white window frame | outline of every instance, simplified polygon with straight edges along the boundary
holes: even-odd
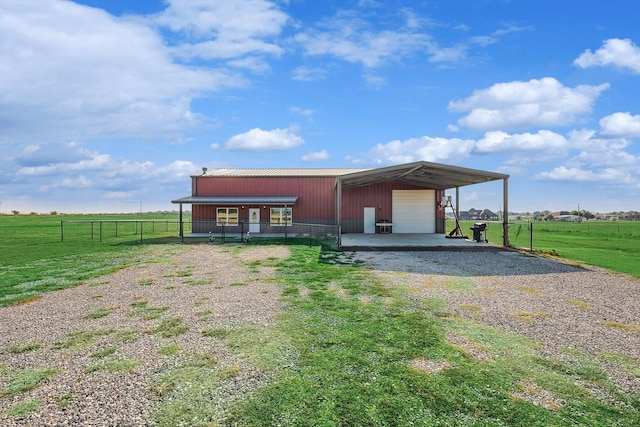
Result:
[[[239,208],[235,207],[218,207],[216,210],[216,222],[218,226],[223,226],[227,225],[236,226],[238,225],[239,217]],[[235,210],[235,215],[233,214]]]
[[[288,226],[292,225],[292,207],[270,207],[270,226],[283,226],[287,225]],[[284,216],[284,221],[282,220]]]

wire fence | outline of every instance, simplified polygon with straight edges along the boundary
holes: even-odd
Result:
[[[637,241],[640,245],[640,221],[592,221],[572,222],[550,221],[515,221],[509,223],[508,239],[511,246],[521,248],[527,248],[531,250],[547,247],[552,242],[559,239],[566,240],[573,239],[609,239],[629,241]],[[475,222],[485,222],[487,226],[486,232],[487,240],[498,243],[502,242],[502,222],[484,221],[461,221],[462,232],[468,233]],[[449,223],[448,228],[453,227]]]
[[[249,224],[244,222],[231,224],[212,221],[193,220],[189,218],[182,221],[173,219],[161,220],[146,219],[134,220],[101,219],[83,220],[61,220],[60,225],[60,237],[62,242],[91,239],[100,242],[114,243],[138,241],[142,243],[149,242],[154,239],[164,239],[170,237],[177,237],[183,242],[187,239],[207,239],[213,243],[227,243],[240,242],[247,243],[264,239],[308,239],[311,244],[318,242],[325,244],[339,246],[340,227],[334,225],[295,223],[278,225],[266,222]]]

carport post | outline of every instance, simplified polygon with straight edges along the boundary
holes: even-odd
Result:
[[[503,203],[504,207],[503,212],[503,246],[509,246],[509,234],[508,236],[509,228],[509,224],[508,195],[508,178],[504,178],[503,183]]]
[[[179,205],[179,234],[181,238],[181,242],[184,242],[184,238],[183,221],[183,205],[181,202]]]

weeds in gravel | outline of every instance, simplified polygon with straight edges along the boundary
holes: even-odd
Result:
[[[27,342],[29,343],[19,344],[15,345],[10,348],[9,351],[14,354],[21,354],[30,352],[38,350],[42,348],[42,344],[35,342]]]
[[[640,333],[640,326],[639,324],[635,324],[625,323],[614,321],[605,321],[604,324],[609,327],[630,332]]]
[[[42,368],[28,367],[17,371],[10,371],[4,375],[8,378],[6,378],[5,386],[0,392],[0,396],[14,396],[32,389],[38,386],[58,374],[58,370],[54,368]]]
[[[65,340],[56,342],[51,346],[55,350],[66,349],[73,350],[77,350],[88,347],[96,343],[99,338],[115,333],[117,331],[111,327],[106,329],[98,329],[90,331],[87,330],[68,333]]]
[[[154,280],[151,278],[142,278],[138,280],[138,284],[141,286],[149,286],[154,284]]]
[[[161,306],[159,307],[149,306],[148,301],[144,300],[139,300],[130,304],[131,309],[129,314],[134,317],[141,317],[145,320],[149,320],[156,319],[163,315],[166,311],[170,310],[168,306]]]
[[[100,307],[85,314],[84,318],[87,319],[96,319],[108,316],[112,311],[114,309],[107,307]]]
[[[5,411],[6,415],[12,418],[22,418],[36,411],[41,407],[42,403],[40,399],[34,398],[30,398],[15,404],[9,408]]]
[[[159,354],[165,356],[169,356],[178,354],[180,350],[180,346],[176,343],[170,343],[160,348],[158,351]]]
[[[163,319],[153,328],[149,332],[160,336],[164,338],[169,338],[177,336],[185,333],[189,330],[189,326],[185,323],[183,318],[177,317],[172,317]]]
[[[116,347],[111,346],[104,349],[98,350],[94,352],[89,356],[92,358],[104,358],[110,356],[114,354],[118,351],[117,347]]]
[[[110,373],[123,372],[135,372],[142,362],[137,359],[113,359],[109,360],[102,360],[99,362],[89,365],[86,369],[87,373],[100,372]]]
[[[68,392],[58,397],[57,401],[57,405],[61,408],[65,408],[72,404],[74,402],[75,398],[75,394],[72,392]]]

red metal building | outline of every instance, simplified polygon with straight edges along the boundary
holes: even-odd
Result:
[[[500,179],[504,180],[504,207],[507,212],[507,185],[508,175],[426,162],[425,161],[373,169],[203,169],[203,173],[192,176],[192,195],[171,202],[180,205],[181,214],[183,204],[192,204],[192,231],[207,232],[214,226],[236,227],[252,233],[273,233],[284,232],[293,223],[339,225],[343,233],[373,233],[382,228],[380,224],[390,224],[383,229],[396,233],[445,233],[444,210],[441,205],[445,190]]]

